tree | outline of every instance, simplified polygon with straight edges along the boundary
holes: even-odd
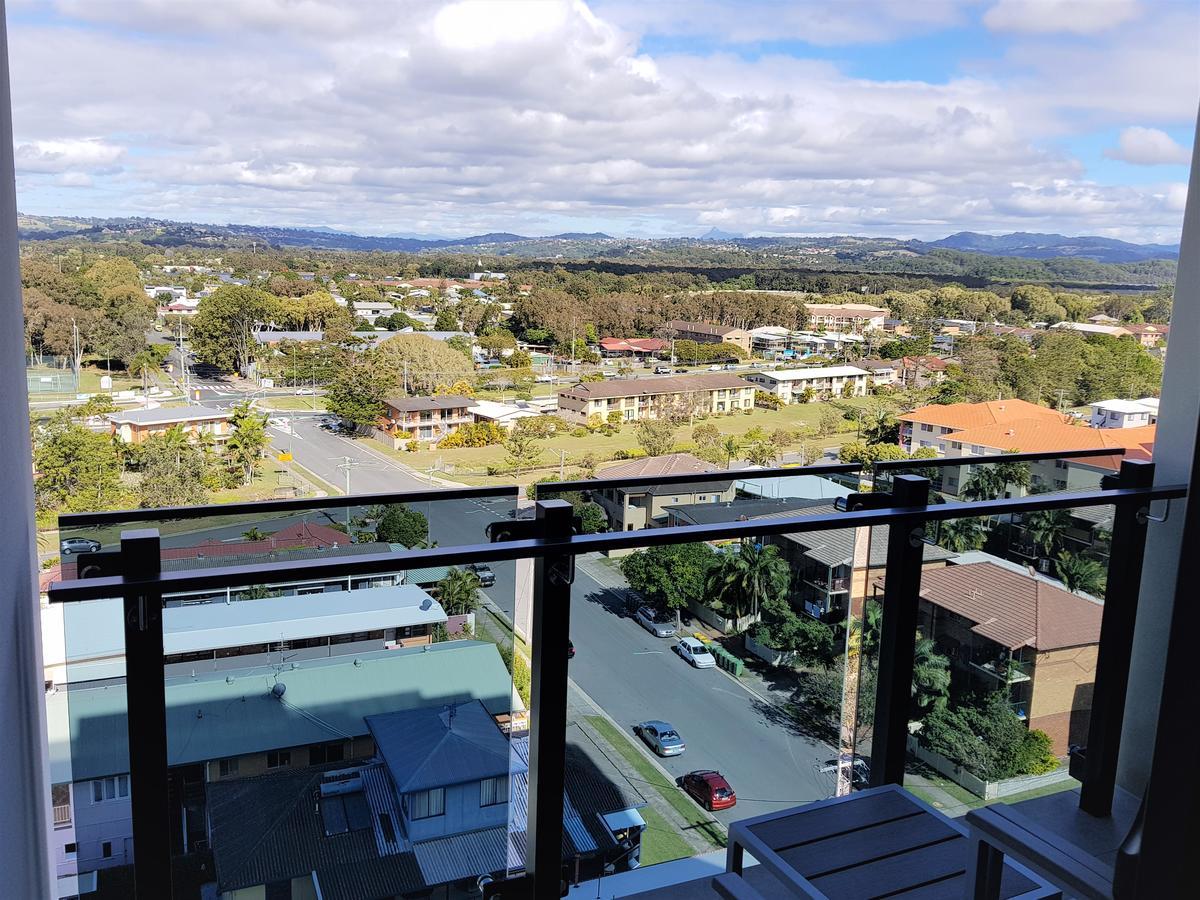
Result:
[[[443,578],[436,584],[436,594],[438,601],[448,615],[467,615],[475,611],[479,605],[480,578],[474,573],[460,568],[451,568]]]
[[[35,497],[39,509],[72,512],[109,510],[129,505],[120,480],[122,467],[117,446],[106,434],[99,434],[73,422],[65,415],[60,414],[34,436]]]
[[[963,483],[960,489],[960,495],[964,500],[975,501],[998,499],[1004,495],[1009,487],[1027,487],[1030,483],[1029,465],[1025,463],[1001,462],[984,462],[972,465],[971,474]]]
[[[817,425],[818,434],[823,437],[829,436],[837,432],[841,429],[843,421],[843,415],[834,407],[824,403],[819,409]]]
[[[760,440],[749,445],[745,451],[745,458],[752,465],[768,468],[776,464],[779,451],[776,445],[766,440]]]
[[[390,504],[376,523],[375,534],[376,540],[387,543],[399,544],[409,549],[423,547],[428,543],[429,531],[428,520],[424,514],[403,504]]]
[[[391,385],[407,385],[408,392],[415,394],[429,394],[438,385],[472,377],[475,368],[463,354],[449,347],[443,342],[422,334],[400,334],[383,341],[376,349],[368,353],[366,361],[377,367]]]
[[[542,446],[530,434],[515,428],[504,445],[509,465],[516,469],[519,476],[525,469],[536,464],[542,452]]]
[[[948,701],[951,680],[950,663],[947,657],[937,652],[933,639],[922,637],[918,634],[914,649],[912,693],[914,704],[914,717],[921,720],[932,711],[944,709]]]
[[[723,455],[727,469],[731,466],[733,460],[738,457],[741,451],[741,445],[735,436],[728,436],[721,445],[720,450]]]
[[[801,393],[801,402],[807,404],[811,403],[816,398],[816,390],[810,386],[806,386]]]
[[[180,428],[168,431],[165,435],[152,437],[140,445],[138,456],[141,472],[141,478],[137,489],[139,504],[142,508],[152,508],[199,505],[205,502],[209,493],[205,484],[208,462],[203,451],[189,441]]]
[[[1056,571],[1067,590],[1095,595],[1102,594],[1105,586],[1106,574],[1104,567],[1098,562],[1083,556],[1062,550],[1057,556]]]
[[[976,517],[963,518],[944,520],[938,525],[937,544],[957,554],[980,549],[986,544],[987,535],[984,520]]]
[[[437,311],[433,325],[433,330],[445,332],[459,330],[460,324],[453,312],[448,306],[443,306]]]
[[[977,705],[949,706],[932,710],[918,735],[923,745],[967,769],[984,780],[993,781],[1024,774],[1031,774],[1057,767],[1057,760],[1048,760],[1048,738],[1041,732],[1028,730],[1013,710],[1005,691],[993,691]]]
[[[225,447],[225,453],[228,460],[241,471],[244,484],[250,484],[253,478],[260,459],[270,440],[266,432],[267,416],[253,411],[248,403],[242,402],[232,408],[233,416],[231,420],[232,431]]]
[[[776,410],[781,409],[784,404],[781,398],[773,392],[761,390],[755,390],[754,397],[754,402],[756,406],[762,407],[767,409]]]
[[[1028,536],[1043,556],[1051,556],[1071,527],[1071,517],[1068,511],[1060,509],[1052,510],[1037,510],[1026,515],[1024,522]]]
[[[709,596],[720,602],[723,607],[732,611],[734,618],[740,618],[745,614],[756,615],[764,602],[785,595],[790,582],[790,568],[775,545],[759,543],[743,538],[735,552],[728,552],[723,555],[719,564],[710,574],[708,584]]]
[[[461,353],[469,360],[474,361],[473,346],[472,341],[469,337],[462,335],[453,335],[445,342],[447,346],[456,351]]]
[[[243,539],[249,542],[257,542],[265,540],[268,536],[266,532],[264,532],[256,526],[252,526],[241,534]]]
[[[717,553],[707,543],[688,543],[639,550],[623,558],[621,562],[621,570],[631,588],[640,594],[651,607],[663,610],[678,610],[686,608],[689,600],[701,600],[704,596],[709,573],[717,561]]]
[[[219,288],[201,302],[191,322],[190,344],[197,357],[202,361],[226,371],[244,371],[252,360],[256,347],[253,338],[254,331],[267,324],[272,324],[279,309],[279,300],[268,293],[252,286],[226,285]]]
[[[514,350],[504,360],[506,365],[510,368],[529,368],[532,364],[532,358],[530,354],[523,350]]]
[[[394,385],[390,375],[368,361],[349,360],[338,369],[326,392],[326,408],[342,420],[358,427],[367,427],[379,424],[384,414],[384,398]]]
[[[675,428],[670,422],[654,419],[644,419],[636,423],[635,432],[639,446],[651,457],[663,456],[671,452],[674,446],[674,436]]]

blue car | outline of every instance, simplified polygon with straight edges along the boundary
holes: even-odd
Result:
[[[685,750],[685,745],[679,734],[669,723],[657,720],[649,720],[634,726],[634,731],[657,755],[665,757],[681,755]]]

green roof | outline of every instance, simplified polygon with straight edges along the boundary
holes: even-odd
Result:
[[[492,715],[511,711],[512,681],[494,644],[485,641],[452,641],[421,647],[381,651],[213,673],[167,680],[168,758],[172,766],[368,734],[364,717],[431,705],[479,700]],[[125,683],[94,685],[81,684],[47,697],[51,774],[54,784],[129,772]],[[286,686],[281,699],[271,693],[278,683]]]

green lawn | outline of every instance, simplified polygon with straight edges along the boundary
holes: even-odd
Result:
[[[693,850],[682,838],[652,806],[646,806],[639,810],[646,824],[642,838],[641,865],[650,865],[693,856]]]
[[[74,391],[67,390],[56,393],[38,393],[31,391],[30,400],[44,399],[59,396],[72,396],[76,393],[97,393],[101,391],[100,382],[101,377],[111,373],[113,391],[139,389],[143,386],[140,378],[134,379],[122,372],[110,373],[98,367],[85,364],[81,369],[78,390]],[[69,376],[71,371],[48,367],[27,368],[27,376],[34,378],[39,376],[54,377],[57,381],[60,376]],[[60,379],[69,382],[69,377]]]
[[[716,849],[726,846],[725,828],[675,785],[634,746],[628,736],[619,731],[609,720],[601,716],[585,716],[586,721],[599,732],[622,756],[630,766],[642,790],[649,788],[656,790],[688,824],[689,828],[698,834]],[[690,849],[681,855],[692,855]]]
[[[263,409],[283,411],[322,411],[326,409],[324,396],[274,396],[268,395],[258,403]]]

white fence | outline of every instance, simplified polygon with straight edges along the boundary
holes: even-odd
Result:
[[[908,738],[908,749],[919,760],[980,798],[989,801],[1070,780],[1069,768],[1065,765],[1048,774],[1019,776],[995,782],[986,782],[957,764],[937,753],[920,745],[917,737],[911,734]]]

